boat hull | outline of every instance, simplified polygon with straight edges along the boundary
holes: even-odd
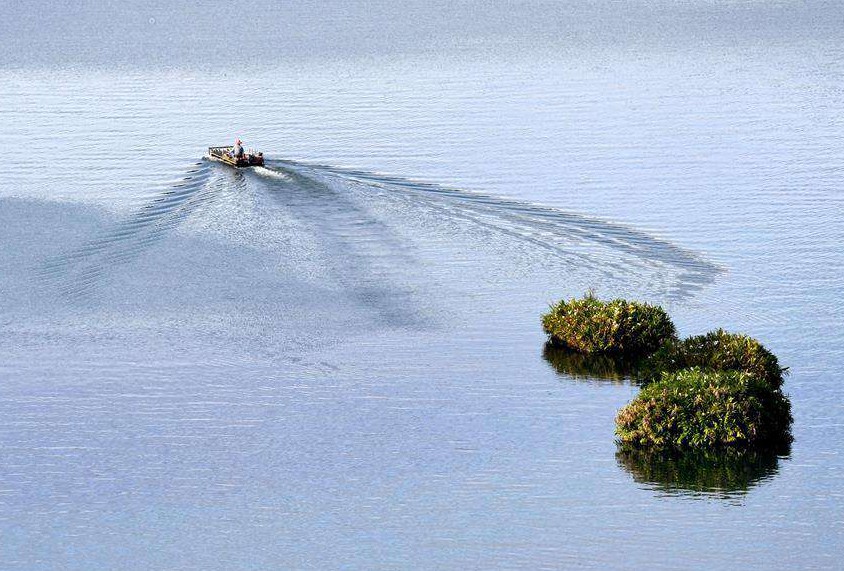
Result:
[[[241,168],[253,166],[263,166],[264,162],[263,153],[245,153],[239,157],[234,156],[232,146],[226,146],[224,147],[209,147],[207,155],[209,159],[218,161],[237,168]]]

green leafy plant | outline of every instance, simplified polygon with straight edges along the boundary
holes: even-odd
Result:
[[[618,299],[606,302],[598,299],[590,293],[582,298],[563,300],[552,306],[549,312],[542,316],[542,325],[552,344],[583,353],[610,354],[631,356],[649,354],[667,342],[676,338],[676,330],[668,314],[660,307],[649,304]]]
[[[695,367],[710,371],[742,371],[768,383],[774,389],[781,389],[785,369],[780,367],[777,358],[758,341],[746,335],[727,333],[722,328],[704,335],[693,336],[680,341],[673,340],[667,343],[646,360],[637,373],[641,381],[650,382],[660,379],[664,372],[673,372]]]
[[[789,401],[780,390],[757,376],[743,371],[709,371],[698,368],[663,374],[661,379],[644,387],[634,400],[620,410],[616,419],[616,432],[622,445],[636,447],[668,450],[713,449],[728,447],[741,448],[751,446],[771,445],[791,440],[789,431],[792,420]]]

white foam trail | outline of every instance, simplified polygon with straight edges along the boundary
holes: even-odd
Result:
[[[259,166],[257,167],[253,167],[252,171],[263,177],[279,180],[289,181],[291,180],[290,176],[285,173],[281,171]]]

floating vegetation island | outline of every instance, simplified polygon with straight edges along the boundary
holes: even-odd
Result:
[[[542,317],[542,324],[551,344],[587,354],[597,354],[639,356],[652,353],[676,337],[676,329],[669,316],[661,307],[618,299],[607,302],[601,301],[589,293],[583,298],[561,301]]]
[[[784,369],[780,366],[777,358],[758,341],[746,335],[729,333],[721,329],[703,335],[692,336],[680,341],[668,342],[641,364],[637,372],[637,378],[643,382],[658,381],[665,372],[676,372],[690,368],[699,368],[711,371],[743,371],[765,381],[774,389],[782,388]]]
[[[644,387],[634,400],[619,411],[616,419],[618,436],[622,444],[637,447],[683,450],[690,449],[734,447],[776,446],[788,438],[788,429],[791,422],[790,405],[786,397],[763,380],[749,373],[737,371],[707,371],[697,367],[666,374],[661,379]]]
[[[616,420],[616,432],[622,447],[655,451],[685,452],[693,450],[740,450],[781,447],[790,441],[791,404],[782,391],[784,369],[780,367],[777,358],[759,342],[745,335],[729,333],[720,329],[707,334],[678,340],[674,325],[666,312],[658,306],[618,299],[606,302],[589,293],[582,298],[558,302],[542,318],[542,325],[549,338],[549,347],[560,347],[583,354],[591,358],[626,356],[638,359],[634,375],[646,385],[633,400],[619,411]]]

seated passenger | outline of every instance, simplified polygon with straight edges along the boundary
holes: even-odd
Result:
[[[242,141],[239,139],[237,139],[235,145],[234,144],[233,155],[237,158],[241,158],[244,154],[244,150],[242,146]]]

